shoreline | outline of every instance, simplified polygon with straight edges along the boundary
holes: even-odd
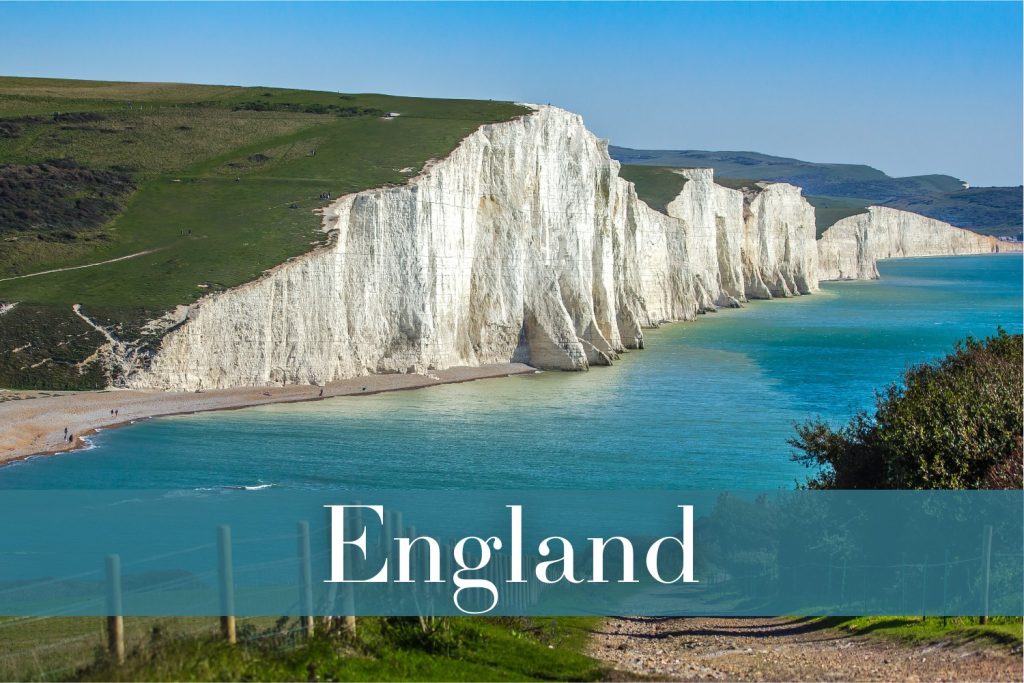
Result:
[[[256,406],[324,400],[341,396],[361,396],[502,377],[533,374],[539,371],[520,362],[472,367],[462,366],[434,371],[430,375],[412,374],[369,375],[335,381],[323,386],[323,396],[318,385],[290,385],[282,387],[248,387],[212,390],[199,393],[119,389],[66,393],[36,397],[30,396],[39,392],[8,392],[13,396],[23,396],[0,401],[0,422],[6,426],[0,434],[0,467],[33,457],[53,455],[91,448],[88,438],[99,431],[127,426],[144,419],[227,410],[237,410]],[[65,426],[73,437],[71,443],[63,437]]]
[[[151,390],[109,389],[79,392],[66,392],[42,390],[0,390],[0,421],[6,428],[0,431],[0,468],[22,460],[94,448],[88,439],[99,431],[127,426],[144,419],[248,408],[256,406],[313,401],[342,396],[367,395],[541,372],[531,366],[519,363],[499,363],[476,366],[457,366],[427,374],[377,374],[339,380],[325,385],[322,398],[319,385],[291,385],[280,387],[242,387],[209,390],[200,393]],[[1021,257],[1019,252],[1001,253],[896,257],[879,261],[914,260],[928,258],[960,258],[1006,256]],[[791,303],[802,299],[834,296],[834,292],[819,289],[811,294],[765,300],[754,299],[734,310],[742,311],[751,304],[771,301]],[[879,280],[821,280],[821,284],[875,283]],[[70,443],[63,438],[63,426],[67,426],[75,439]],[[118,410],[117,415],[110,415],[109,410]]]

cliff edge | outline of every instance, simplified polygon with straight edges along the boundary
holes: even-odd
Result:
[[[329,245],[276,267],[256,281],[200,300],[167,332],[154,356],[137,360],[114,383],[132,387],[189,390],[251,385],[312,384],[373,373],[424,372],[445,367],[516,361],[547,369],[578,370],[611,363],[620,353],[643,345],[643,329],[749,299],[807,293],[818,287],[813,211],[793,185],[767,185],[751,196],[715,185],[710,171],[694,171],[666,215],[639,201],[633,184],[621,179],[605,143],[587,130],[580,116],[546,105],[517,120],[483,126],[466,137],[450,156],[429,165],[406,185],[362,192],[341,198],[324,211],[324,228],[331,234]]]
[[[871,206],[866,213],[848,217],[837,222],[823,233],[818,243],[819,276],[821,280],[877,279],[878,275],[877,260],[889,258],[979,254],[1022,251],[1022,243],[1008,242],[955,227],[947,223],[909,212],[885,207]]]

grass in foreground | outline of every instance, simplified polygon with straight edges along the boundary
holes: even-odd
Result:
[[[862,617],[823,617],[810,620],[824,627],[838,628],[859,635],[868,635],[889,638],[908,643],[938,643],[1000,645],[1020,646],[1024,640],[1024,621],[1019,617],[992,617],[988,624],[982,625],[977,617],[903,617],[866,616]]]
[[[185,618],[135,621],[129,632],[127,663],[116,667],[99,648],[102,619],[46,619],[46,636],[50,644],[85,629],[93,648],[86,663],[59,670],[47,654],[23,657],[21,670],[0,668],[3,680],[51,679],[94,680],[199,680],[222,681],[255,680],[470,680],[491,681],[514,680],[597,680],[604,672],[598,663],[583,654],[589,633],[599,620],[587,618],[447,618],[428,634],[414,618],[359,618],[357,638],[324,635],[308,640],[297,634],[295,621],[250,620],[239,627],[239,643],[232,648],[215,636],[215,619]],[[52,676],[41,676],[49,666]],[[17,641],[10,651],[17,652]]]
[[[0,633],[5,645],[0,651],[0,680],[270,680],[486,680],[597,680],[609,674],[599,663],[584,654],[591,633],[601,624],[601,618],[453,618],[428,634],[414,618],[359,618],[356,639],[337,635],[303,639],[295,619],[253,618],[239,620],[239,645],[230,648],[218,638],[215,617],[126,618],[127,663],[116,667],[104,653],[104,619],[96,617],[30,619],[0,618]],[[937,643],[972,646],[1021,648],[1022,618],[993,617],[986,626],[971,617],[809,617],[796,620],[823,629],[838,629],[858,635],[891,639],[909,645]]]

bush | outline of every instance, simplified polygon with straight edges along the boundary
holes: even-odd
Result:
[[[42,163],[26,165],[0,164],[0,234],[34,231],[66,241],[74,239],[76,232],[101,226],[118,214],[125,199],[136,188],[132,179],[127,173],[112,170],[92,169],[81,166],[71,159],[53,159]]]
[[[1024,338],[1000,330],[996,336],[980,341],[968,337],[944,358],[908,369],[901,383],[894,383],[876,394],[876,409],[873,417],[862,411],[836,430],[822,420],[812,420],[796,427],[797,436],[788,442],[799,450],[792,458],[810,467],[821,468],[818,474],[808,480],[807,487],[825,489],[947,489],[1024,488],[1022,471],[1024,416],[1021,393],[1024,388]]]
[[[53,113],[53,120],[57,122],[75,122],[80,123],[101,121],[106,120],[105,116],[101,114],[93,112],[68,112],[64,113],[58,112]]]
[[[296,112],[316,114],[333,114],[340,117],[375,116],[382,116],[386,113],[378,108],[355,106],[342,107],[335,104],[307,103],[267,102],[257,100],[239,103],[233,107],[234,111],[253,111],[260,112],[275,111]]]

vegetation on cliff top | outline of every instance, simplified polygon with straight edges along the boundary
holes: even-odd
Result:
[[[875,168],[859,164],[818,163],[751,152],[680,150],[640,150],[611,146],[611,156],[624,164],[638,164],[665,167],[690,167],[713,168],[716,175],[732,178],[791,183],[802,188],[805,196],[816,209],[818,235],[841,218],[863,212],[869,205],[881,205],[913,212],[986,234],[1001,236],[1020,235],[1022,223],[1022,187],[985,187],[965,189],[963,181],[952,176],[937,174],[894,178]]]
[[[508,120],[526,112],[521,106],[503,102],[413,98],[272,88],[0,78],[0,302],[20,302],[0,323],[0,387],[93,388],[99,375],[84,365],[95,348],[69,354],[57,352],[69,340],[31,330],[26,321],[51,320],[54,328],[82,326],[70,305],[79,303],[87,315],[104,318],[128,334],[156,315],[214,291],[248,282],[269,268],[311,249],[324,238],[315,209],[344,194],[404,182],[430,159],[446,157],[463,138],[484,123]],[[29,277],[20,276],[66,268],[71,269]]]
[[[667,214],[667,207],[678,195],[688,181],[686,177],[678,173],[673,169],[664,167],[637,165],[621,165],[619,176],[626,180],[634,183],[638,198],[657,211]]]
[[[1022,434],[1024,430],[1024,407],[1021,400],[1024,383],[1024,337],[1000,330],[996,336],[980,341],[969,338],[957,344],[953,352],[943,358],[907,369],[902,382],[894,383],[877,393],[875,414],[862,411],[838,429],[819,419],[800,424],[791,443],[798,451],[793,458],[819,471],[807,482],[810,488],[840,489],[1024,489]]]
[[[680,167],[675,167],[633,164],[622,164],[619,176],[634,183],[639,198],[653,208],[662,213],[667,213],[667,206],[678,194],[688,180],[676,172]],[[820,237],[823,231],[843,218],[866,212],[870,203],[863,200],[815,196],[805,197],[815,207],[816,227],[816,237]],[[756,189],[759,180],[715,174],[714,182],[724,187],[736,190]]]

